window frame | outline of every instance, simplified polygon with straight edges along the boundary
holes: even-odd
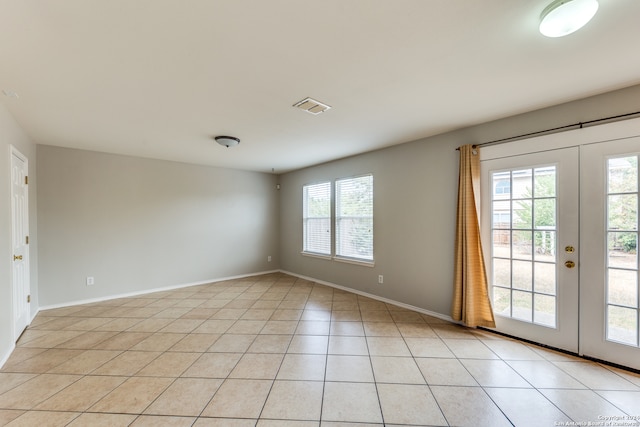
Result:
[[[335,202],[334,217],[333,221],[334,229],[334,259],[341,260],[360,263],[374,263],[374,246],[373,242],[374,224],[373,200],[374,196],[373,187],[373,174],[369,173],[360,175],[335,179],[334,184],[335,196],[334,194]],[[338,253],[340,247],[339,240],[342,228],[340,225],[344,219],[363,218],[370,219],[369,230],[371,243],[369,249],[371,253],[371,257],[345,255],[344,250],[340,253]],[[371,201],[370,207],[367,208],[370,210],[370,215],[345,215],[338,212],[342,206],[339,195],[338,189],[341,183],[358,180],[362,178],[370,178],[371,191],[369,196]]]
[[[318,257],[331,258],[333,253],[332,240],[333,231],[332,220],[332,197],[332,182],[328,180],[303,185],[303,209],[302,213],[303,231],[303,239],[302,243],[303,247],[302,252],[304,254]],[[309,228],[308,230],[309,219],[327,219],[328,225],[329,241],[327,252],[311,250],[309,243]],[[327,216],[309,216],[308,213],[309,200],[308,196],[308,192],[310,188],[323,186],[327,185],[328,197]]]
[[[374,198],[373,173],[362,174],[312,182],[303,185],[303,196],[302,219],[303,225],[302,248],[301,254],[305,256],[370,267],[375,267],[375,251],[374,236],[375,232],[374,223],[374,217],[375,215],[373,201]],[[370,248],[371,252],[371,258],[343,255],[337,254],[338,246],[338,226],[339,218],[338,211],[339,203],[337,195],[338,191],[338,183],[370,176],[371,182],[371,188],[370,199],[371,197],[370,216],[371,244]],[[330,215],[329,220],[330,248],[329,253],[325,253],[309,250],[307,242],[307,222],[309,218],[307,215],[307,188],[320,185],[329,183]]]

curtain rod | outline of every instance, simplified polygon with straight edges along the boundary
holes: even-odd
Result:
[[[581,129],[588,126],[607,121],[619,121],[632,118],[632,116],[640,115],[640,111],[629,113],[597,119],[557,127],[539,131],[519,135],[490,141],[472,145],[473,148],[477,148],[483,146],[496,145],[517,140],[528,137],[545,134],[559,133],[558,132],[575,128]],[[455,149],[459,152],[459,147]]]

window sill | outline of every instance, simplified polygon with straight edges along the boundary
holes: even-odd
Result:
[[[338,256],[333,256],[322,254],[303,251],[299,253],[303,256],[331,261],[331,260],[339,262],[357,265],[368,267],[375,267],[375,261],[360,260],[355,258],[351,258]]]

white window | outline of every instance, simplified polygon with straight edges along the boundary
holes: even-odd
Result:
[[[335,212],[336,236],[336,256],[366,261],[373,261],[373,175],[366,175],[358,177],[341,179],[336,180]]]
[[[331,182],[325,182],[321,183],[313,184],[303,186],[303,251],[305,252],[326,255],[331,255]]]

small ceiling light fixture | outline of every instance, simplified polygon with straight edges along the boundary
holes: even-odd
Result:
[[[560,37],[565,36],[574,32],[581,28],[589,22],[597,12],[599,5],[597,0],[555,0],[545,8],[541,15],[541,21],[539,29],[542,34],[548,37]]]
[[[238,145],[240,143],[240,139],[230,136],[217,136],[213,138],[219,143],[219,144],[228,148],[234,146]]]

